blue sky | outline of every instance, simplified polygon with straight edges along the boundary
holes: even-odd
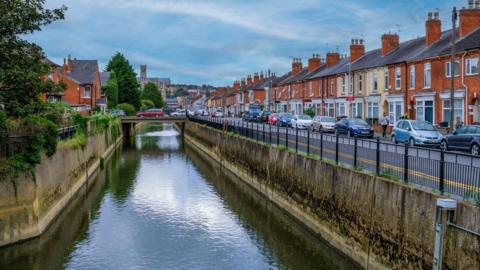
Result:
[[[380,35],[387,32],[399,32],[401,41],[424,35],[424,24],[427,12],[436,10],[440,12],[443,29],[451,28],[451,10],[453,6],[461,7],[467,5],[467,0],[336,0],[264,0],[230,1],[172,0],[47,0],[47,6],[56,7],[64,3],[68,8],[65,20],[53,23],[28,38],[43,47],[48,57],[60,64],[68,54],[79,59],[98,59],[102,70],[115,51],[123,52],[138,73],[140,64],[147,64],[149,76],[170,77],[174,83],[212,84],[216,86],[231,85],[233,81],[252,73],[269,70],[281,75],[290,69],[292,57],[302,58],[304,63],[314,53],[319,53],[323,58],[329,50],[347,54],[351,38],[364,38],[368,50],[380,47]]]

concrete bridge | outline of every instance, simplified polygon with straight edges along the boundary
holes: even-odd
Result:
[[[120,118],[123,134],[127,141],[129,141],[134,128],[135,124],[144,122],[151,123],[181,123],[181,131],[183,136],[184,127],[187,117],[183,116],[174,116],[152,117],[144,117],[130,116],[126,116]]]

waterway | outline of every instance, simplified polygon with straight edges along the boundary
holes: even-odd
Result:
[[[0,249],[0,269],[183,269],[357,269],[356,265],[323,242],[268,201],[231,175],[184,144],[181,136],[167,123],[164,127],[151,124],[135,137],[131,145],[118,150],[92,183],[88,193],[80,195],[43,237],[5,248]]]

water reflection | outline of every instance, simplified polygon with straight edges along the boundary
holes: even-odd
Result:
[[[199,269],[351,269],[353,265],[318,240],[268,202],[233,177],[224,173],[190,148],[183,145],[181,139],[171,126],[153,126],[148,126],[134,140],[132,146],[126,147],[109,162],[90,192],[75,204],[44,237],[13,247],[0,250],[0,269]]]

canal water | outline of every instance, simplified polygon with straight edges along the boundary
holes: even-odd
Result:
[[[334,250],[258,194],[183,143],[182,139],[172,127],[166,123],[165,127],[154,125],[147,126],[134,140],[131,145],[117,151],[111,161],[107,163],[88,192],[79,196],[43,237],[5,248],[0,249],[0,269],[209,269],[357,269],[352,262]]]

